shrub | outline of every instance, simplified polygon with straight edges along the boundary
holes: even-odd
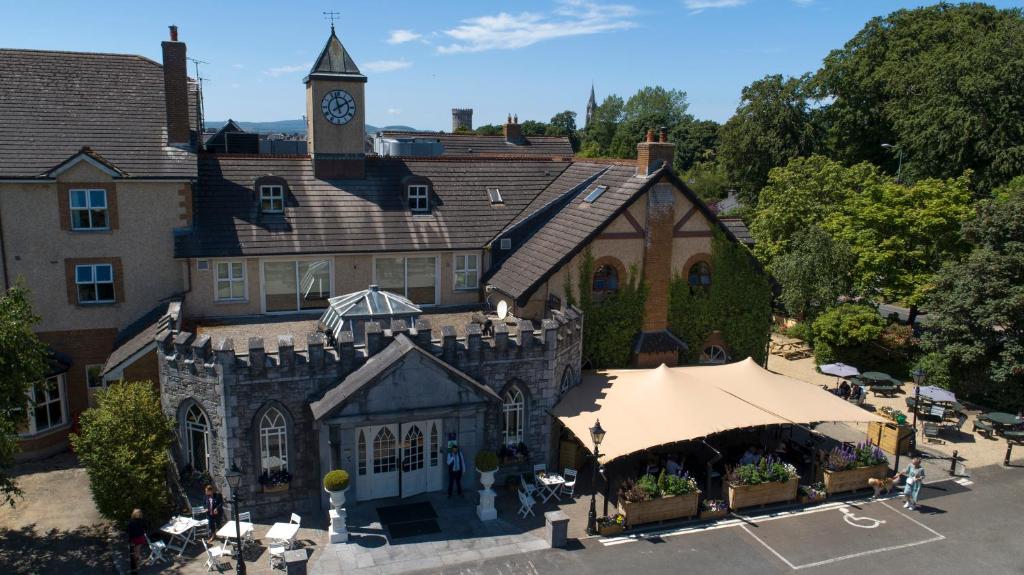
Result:
[[[475,465],[477,470],[483,472],[488,472],[496,470],[498,466],[498,459],[495,453],[488,451],[478,451],[475,457]]]
[[[682,477],[668,474],[663,470],[657,478],[651,474],[647,474],[635,481],[627,479],[620,488],[619,498],[625,501],[633,503],[650,500],[661,497],[684,495],[696,492],[698,488],[695,480],[687,474]]]
[[[783,334],[789,337],[801,340],[810,345],[814,345],[812,323],[806,321],[797,323],[783,330]]]
[[[733,472],[732,480],[742,485],[756,485],[764,483],[785,482],[796,476],[796,471],[795,467],[769,456],[762,459],[757,463],[748,464],[737,467]]]
[[[858,304],[848,304],[838,306],[820,315],[813,323],[814,342],[823,342],[833,347],[856,347],[875,342],[881,335],[887,323],[872,306]]]
[[[830,452],[825,464],[825,468],[831,471],[840,471],[864,467],[868,467],[889,462],[880,449],[869,442],[865,442],[854,446],[838,445]]]
[[[170,515],[170,499],[166,481],[170,449],[174,435],[173,421],[163,413],[159,399],[152,383],[146,381],[117,384],[97,393],[97,406],[82,413],[79,433],[71,435],[71,442],[89,477],[90,488],[98,510],[105,518],[120,522],[127,521],[133,508],[141,508],[151,525],[159,525]]]
[[[325,489],[330,492],[336,492],[345,490],[349,485],[350,481],[350,477],[347,471],[343,470],[332,470],[325,475],[323,482]]]
[[[687,474],[683,476],[669,475],[666,478],[666,485],[662,490],[662,496],[678,496],[693,493],[697,491],[697,485],[695,480]]]

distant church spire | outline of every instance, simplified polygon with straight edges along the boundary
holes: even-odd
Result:
[[[591,125],[591,123],[597,106],[596,101],[595,92],[593,82],[590,94],[586,109],[586,123],[585,125],[588,129]]]

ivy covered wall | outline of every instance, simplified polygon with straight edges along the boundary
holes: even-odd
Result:
[[[681,360],[681,364],[696,363],[699,359],[702,345],[715,330],[719,331],[727,345],[731,360],[742,360],[749,356],[762,365],[765,363],[771,324],[771,290],[767,275],[758,269],[749,251],[745,246],[732,242],[716,230],[712,243],[712,281],[709,288],[691,287],[685,275],[675,275],[671,285],[669,307],[669,323],[671,331],[687,343],[690,349]]]

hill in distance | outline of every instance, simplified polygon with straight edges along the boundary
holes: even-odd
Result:
[[[267,133],[305,133],[306,129],[305,122],[301,119],[258,122],[236,121],[242,129],[248,132]],[[373,134],[382,130],[409,131],[419,131],[414,128],[408,126],[398,125],[391,125],[382,127],[378,127],[367,124],[365,127],[367,134]],[[224,125],[226,121],[207,120],[205,123],[207,129],[218,129]]]

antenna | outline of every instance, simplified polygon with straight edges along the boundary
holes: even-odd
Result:
[[[200,143],[200,148],[202,144],[202,135],[205,131],[204,107],[203,96],[203,82],[207,79],[200,76],[199,69],[199,64],[209,64],[209,63],[189,56],[187,59],[195,64],[195,74],[198,84],[197,119],[197,128],[199,135]]]
[[[325,19],[330,20],[332,32],[334,31],[334,25],[335,21],[340,19],[340,12],[328,11],[321,12],[323,13]]]

